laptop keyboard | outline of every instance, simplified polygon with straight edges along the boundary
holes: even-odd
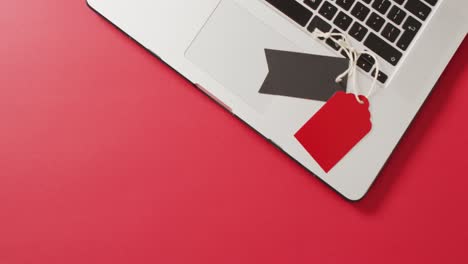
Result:
[[[363,45],[362,47],[373,52],[389,64],[379,73],[378,78],[381,83],[385,83],[393,72],[393,68],[398,64],[426,20],[439,0],[264,0],[302,27],[306,28],[309,32],[313,32],[316,28],[323,32],[333,31],[347,34],[355,41]],[[367,56],[360,56],[358,63],[359,68],[373,77],[375,72],[373,59]],[[332,48],[346,57],[344,52],[330,40],[325,42]]]

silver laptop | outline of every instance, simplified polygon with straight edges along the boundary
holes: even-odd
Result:
[[[138,42],[189,80],[233,114],[237,116],[320,179],[349,200],[359,200],[365,195],[432,89],[449,61],[465,37],[468,27],[468,1],[462,0],[189,0],[182,1],[161,0],[88,0],[89,6]],[[296,95],[288,96],[288,91],[265,93],[260,91],[269,72],[268,64],[265,51],[270,50],[308,54],[332,58],[344,58],[344,52],[332,41],[325,41],[313,36],[315,29],[325,32],[339,32],[345,34],[357,50],[368,50],[377,56],[380,71],[376,73],[376,63],[365,56],[358,59],[358,87],[370,87],[374,74],[378,74],[379,84],[374,94],[370,97],[373,128],[370,133],[335,166],[326,173],[297,140],[294,135],[325,103],[324,98]]]

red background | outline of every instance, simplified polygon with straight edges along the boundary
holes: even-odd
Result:
[[[468,44],[466,40],[442,76],[438,85],[367,197],[359,203],[348,203],[171,70],[90,10],[83,0],[2,1],[0,8],[0,222],[0,264],[45,263],[314,263],[467,263],[466,246],[468,242],[467,184],[468,110]]]

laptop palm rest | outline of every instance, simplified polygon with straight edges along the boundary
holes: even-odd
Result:
[[[231,0],[222,0],[218,6],[185,53],[186,58],[199,67],[227,89],[239,97],[246,103],[258,112],[263,113],[271,102],[272,98],[258,92],[269,71],[264,49],[292,51],[301,51],[296,45],[252,15],[247,10]]]

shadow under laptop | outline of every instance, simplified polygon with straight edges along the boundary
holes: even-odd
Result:
[[[463,77],[463,71],[468,65],[468,40],[466,37],[452,60],[448,65],[445,72],[441,76],[434,89],[423,106],[420,113],[416,116],[408,130],[400,142],[379,176],[367,195],[360,201],[352,205],[364,213],[371,214],[378,211],[385,203],[385,200],[391,198],[392,192],[398,184],[400,176],[403,175],[406,168],[410,166],[421,143],[427,141],[427,136],[432,126],[440,118],[440,114],[447,107],[451,97],[455,95],[455,90],[461,88],[456,85],[456,80]]]

